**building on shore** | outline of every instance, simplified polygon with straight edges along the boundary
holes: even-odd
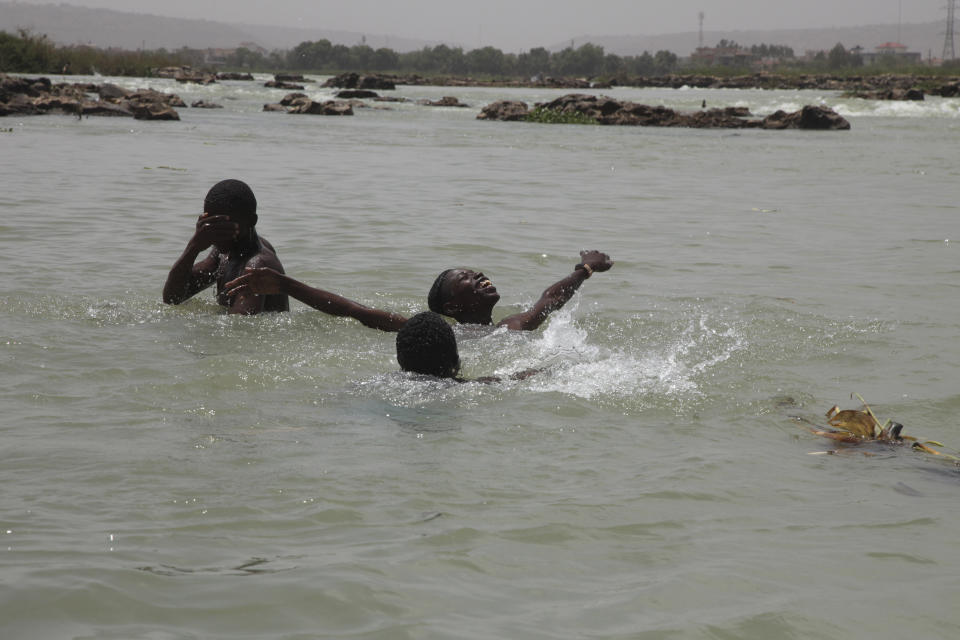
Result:
[[[886,42],[876,46],[874,52],[865,51],[863,47],[857,46],[850,50],[851,54],[860,56],[865,66],[883,63],[893,62],[899,64],[922,64],[922,54],[919,52],[909,52],[907,46],[897,42]]]
[[[759,56],[749,51],[736,46],[734,47],[698,47],[690,56],[690,62],[696,65],[707,66],[751,67]]]

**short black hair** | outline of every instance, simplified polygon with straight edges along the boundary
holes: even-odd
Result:
[[[240,219],[252,219],[252,224],[256,223],[257,202],[252,190],[245,182],[234,179],[227,179],[216,183],[208,192],[204,201],[204,211],[213,215],[226,215]]]
[[[430,310],[436,313],[443,314],[443,301],[441,298],[441,289],[446,277],[452,269],[447,269],[440,273],[432,285],[428,295],[428,306]]]
[[[411,372],[442,377],[454,377],[459,370],[460,362],[455,335],[451,327],[441,315],[431,311],[417,313],[401,327],[396,337],[397,360],[403,370]]]

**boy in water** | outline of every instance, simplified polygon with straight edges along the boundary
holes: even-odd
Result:
[[[451,379],[457,382],[471,382],[459,376],[460,362],[456,338],[451,327],[441,315],[430,311],[417,314],[408,320],[398,331],[396,341],[397,359],[403,371]],[[529,369],[511,375],[509,379],[522,380],[539,371],[535,369]],[[502,381],[499,377],[485,376],[471,381],[487,383]]]
[[[452,317],[461,323],[492,325],[492,309],[500,298],[496,288],[483,273],[463,268],[442,271],[433,284],[428,296],[428,305],[431,311]],[[528,310],[503,319],[495,325],[515,330],[534,330],[544,322],[549,314],[563,306],[593,273],[609,270],[613,264],[608,255],[598,251],[581,251],[581,260],[570,274],[545,290],[538,301]]]
[[[163,291],[163,301],[168,304],[180,304],[216,282],[217,288],[217,302],[232,314],[255,314],[264,311],[289,311],[288,295],[281,293],[262,294],[250,291],[230,292],[225,284],[235,279],[247,268],[267,268],[282,274],[283,268],[272,245],[256,233],[255,226],[258,220],[256,199],[250,187],[242,181],[230,179],[219,182],[210,189],[204,200],[204,212],[197,221],[195,231],[182,254],[170,270]],[[200,253],[212,246],[211,252],[203,260],[195,262]]]
[[[417,314],[411,318],[399,329],[396,339],[397,360],[404,371],[445,378],[457,379],[460,367],[460,360],[455,335],[449,324],[438,314],[429,311]]]
[[[227,295],[262,294],[286,294],[316,309],[332,315],[351,317],[370,327],[386,331],[398,331],[407,320],[402,315],[370,308],[333,293],[312,287],[269,268],[249,268],[238,278],[225,284]],[[463,268],[446,270],[437,277],[428,295],[428,307],[436,313],[450,316],[462,323],[493,325],[492,311],[500,296],[490,280],[482,273]],[[495,325],[516,330],[532,330],[538,328],[550,313],[562,307],[592,273],[610,270],[613,264],[608,255],[598,251],[581,251],[581,260],[569,275],[547,288],[531,309],[505,318]]]

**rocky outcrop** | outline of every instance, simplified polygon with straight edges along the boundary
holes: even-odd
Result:
[[[330,101],[319,102],[307,99],[304,103],[303,101],[287,111],[290,113],[335,116],[341,116],[354,115],[353,109],[351,103],[330,100]]]
[[[313,100],[303,93],[293,93],[286,96],[277,104],[268,104],[263,107],[264,111],[274,111],[298,114],[327,115],[353,115],[353,107],[350,102],[329,100],[321,102]]]
[[[487,120],[495,120],[512,121],[525,120],[529,112],[529,106],[524,102],[520,101],[502,100],[490,104],[483,107],[476,119]]]
[[[182,99],[174,94],[166,94],[150,89],[141,89],[133,93],[108,83],[101,85],[59,83],[54,85],[48,78],[13,78],[0,75],[0,115],[20,115],[63,114],[82,116],[118,116],[157,120],[179,120],[179,116],[173,108],[186,106]],[[98,94],[97,101],[92,98],[92,94]]]
[[[127,94],[122,100],[144,103],[149,103],[160,104],[169,107],[186,107],[186,104],[178,94],[169,94],[157,91],[151,88],[139,89],[134,92]]]
[[[348,89],[339,91],[336,95],[337,98],[342,99],[375,99],[380,97],[378,93],[372,90],[360,89]]]
[[[209,74],[200,74],[202,75],[184,76],[179,76],[175,78],[179,83],[186,84],[195,84],[206,85],[213,84],[217,82],[216,76]]]
[[[249,73],[227,72],[219,72],[215,75],[218,80],[241,81],[250,81],[254,80],[253,75]]]
[[[313,81],[306,78],[301,74],[274,74],[274,80],[278,82],[293,83],[308,83]]]
[[[215,109],[220,109],[224,107],[219,104],[211,102],[206,101],[201,99],[194,102],[191,105],[192,108]]]
[[[182,65],[184,66],[166,67],[158,68],[153,70],[153,75],[157,77],[173,79],[181,75],[189,75],[193,73],[193,69],[188,65]]]
[[[431,101],[427,99],[418,100],[417,104],[425,106],[444,107],[468,108],[470,105],[460,102],[458,98],[451,96],[445,96],[440,99]]]
[[[142,102],[132,101],[127,104],[129,109],[133,114],[133,118],[141,120],[180,120],[179,114],[172,108],[164,104],[155,102]]]
[[[852,91],[844,93],[848,97],[852,97],[864,99],[877,100],[910,101],[924,101],[924,92],[917,88],[901,89],[903,88],[891,88],[871,91]]]
[[[850,128],[849,122],[827,107],[807,106],[797,112],[789,114],[779,111],[763,119],[752,118],[747,109],[738,107],[717,108],[691,112],[680,112],[661,106],[650,106],[606,97],[587,94],[568,94],[550,102],[535,104],[537,108],[564,114],[579,114],[604,125],[708,128],[739,128],[844,130]],[[529,109],[525,103],[514,101],[500,101],[484,107],[476,118],[488,120],[527,120]]]
[[[936,94],[942,97],[960,97],[960,81],[942,85],[936,92]]]
[[[264,87],[269,88],[275,88],[289,90],[303,90],[305,87],[299,84],[289,82],[281,81],[275,79],[264,83]]]
[[[381,75],[363,75],[353,72],[338,75],[327,80],[322,86],[324,87],[348,89],[385,90],[394,90],[397,83],[393,76]]]
[[[848,121],[828,107],[807,105],[799,111],[791,113],[786,113],[780,110],[762,120],[762,129],[800,129],[823,130],[850,130],[850,125]]]
[[[440,76],[425,77],[414,74],[403,76],[383,76],[397,85],[423,86],[530,87],[560,88],[573,90],[600,89],[615,86],[666,88],[725,88],[786,90],[805,89],[840,91],[874,91],[918,88],[928,94],[954,96],[960,93],[942,94],[943,89],[960,92],[960,86],[954,89],[948,88],[960,84],[960,78],[954,77],[937,79],[918,75],[892,74],[853,76],[837,76],[826,74],[780,74],[772,72],[759,72],[737,76],[719,76],[700,74],[673,74],[654,76],[630,76],[623,74],[602,79],[559,77],[537,75],[530,78],[477,79],[470,77]],[[328,81],[325,85],[347,88],[358,88],[348,83],[352,77],[361,78],[357,74],[344,74]]]

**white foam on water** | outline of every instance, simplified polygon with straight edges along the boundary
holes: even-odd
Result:
[[[700,316],[675,329],[663,339],[659,336],[648,341],[627,343],[615,346],[598,346],[585,329],[575,325],[570,314],[562,314],[552,319],[552,324],[534,343],[540,351],[542,359],[553,363],[545,375],[530,378],[530,388],[535,391],[564,393],[587,399],[598,397],[628,397],[644,394],[673,397],[699,394],[699,377],[730,358],[732,354],[744,347],[744,339],[733,326],[715,328],[716,321],[704,311]]]

